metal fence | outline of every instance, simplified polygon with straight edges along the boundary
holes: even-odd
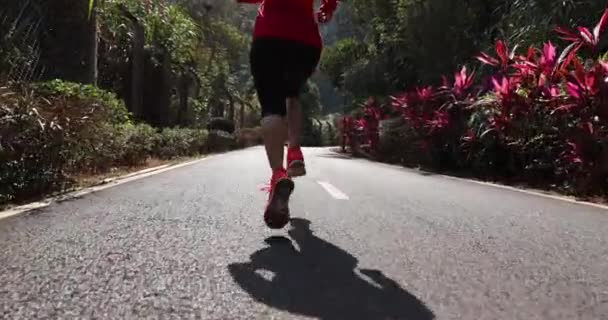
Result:
[[[43,9],[44,4],[40,1],[28,0],[14,2],[0,8],[0,80],[7,81],[35,81],[39,79],[44,72],[44,66],[40,65],[41,50],[40,47],[40,34],[44,18]]]

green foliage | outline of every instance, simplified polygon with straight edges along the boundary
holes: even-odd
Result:
[[[364,44],[352,38],[347,38],[339,41],[331,47],[324,50],[321,63],[321,70],[329,76],[335,86],[340,87],[344,86],[344,75],[350,67],[351,67],[366,54],[366,48]]]
[[[384,160],[425,167],[440,171],[464,172],[486,178],[520,182],[579,195],[605,195],[608,191],[606,187],[608,150],[607,132],[608,124],[605,120],[605,107],[608,96],[608,66],[603,60],[605,56],[600,38],[605,33],[608,20],[608,10],[604,10],[593,35],[587,26],[578,26],[578,35],[560,27],[557,32],[568,37],[572,44],[560,54],[556,46],[547,41],[541,48],[533,47],[512,51],[503,40],[497,41],[494,54],[481,53],[476,58],[493,71],[479,87],[475,85],[475,73],[464,67],[452,77],[443,76],[442,86],[424,85],[390,96],[392,111],[398,115],[380,125],[380,145],[378,149],[373,147],[378,120],[384,118],[382,106],[370,99],[356,115],[345,118],[344,130],[353,151],[358,152],[358,147],[368,142]]]
[[[334,146],[338,144],[338,137],[339,133],[335,127],[335,118],[330,116],[326,118],[321,120],[315,120],[313,123],[313,131],[317,137],[318,141],[318,146]]]
[[[449,73],[468,61],[469,57],[492,46],[496,38],[507,39],[510,44],[526,48],[532,44],[539,44],[558,26],[590,25],[596,22],[590,12],[600,12],[606,5],[605,1],[585,0],[570,1],[534,0],[483,0],[461,1],[439,0],[353,0],[341,3],[342,9],[339,14],[347,16],[350,21],[349,27],[357,32],[346,37],[339,38],[327,48],[323,58],[322,68],[332,79],[337,86],[356,99],[374,95],[388,95],[422,83],[439,85],[440,75]],[[359,53],[359,45],[363,46],[364,55],[350,54],[352,47]],[[607,40],[603,40],[603,48],[608,45]],[[334,33],[327,36],[332,38]]]
[[[312,81],[308,81],[305,85],[301,93],[300,100],[299,100],[302,110],[304,117],[309,119],[316,116],[320,114],[322,107],[320,103],[319,89]]]
[[[45,97],[54,97],[75,98],[79,99],[88,104],[96,105],[101,104],[110,111],[110,121],[115,124],[123,123],[131,121],[131,116],[122,100],[118,99],[117,95],[112,93],[91,85],[86,85],[64,81],[58,79],[50,81],[34,84],[34,89],[41,95]]]
[[[145,87],[144,102],[147,107],[137,117],[160,126],[186,125],[204,127],[204,122],[211,113],[217,116],[235,117],[234,109],[242,104],[255,105],[255,100],[251,92],[251,79],[248,68],[248,47],[251,29],[257,11],[255,6],[246,6],[224,1],[211,1],[211,8],[204,2],[189,0],[159,1],[115,0],[91,0],[74,3],[68,0],[45,1],[12,2],[0,10],[0,78],[22,80],[38,79],[41,75],[43,80],[59,78],[77,82],[91,82],[95,49],[97,49],[98,83],[100,87],[113,92],[131,104],[131,82],[133,43],[136,26],[141,26],[145,35],[144,61]],[[95,24],[99,32],[93,33]],[[47,31],[40,26],[49,26]],[[96,38],[99,46],[94,46]]]
[[[415,165],[420,160],[427,160],[425,159],[421,159],[421,154],[418,147],[418,138],[414,130],[409,126],[400,118],[396,118],[381,123],[379,135],[380,137],[379,149],[378,153],[383,161],[405,164],[410,165]]]
[[[158,6],[151,14],[147,13],[145,17],[146,33],[149,43],[160,45],[170,53],[174,63],[181,64],[185,64],[191,60],[198,41],[198,28],[182,9],[177,6],[169,6],[165,8]]]
[[[72,185],[75,176],[85,173],[102,173],[114,167],[143,165],[151,157],[165,159],[195,155],[204,152],[236,148],[235,136],[221,131],[206,132],[206,122],[215,115],[230,124],[233,133],[237,115],[244,115],[243,124],[259,122],[257,105],[248,68],[248,44],[256,10],[254,6],[240,6],[233,2],[215,1],[210,12],[201,1],[183,0],[170,1],[96,0],[82,1],[55,0],[51,1],[12,2],[0,9],[0,80],[32,81],[41,77],[43,82],[0,90],[0,199],[0,204],[20,200],[63,189]],[[143,123],[135,124],[123,101],[130,101],[134,27],[141,26],[145,35],[144,62],[144,112],[150,113],[139,118],[167,128],[159,129]],[[64,80],[90,81],[93,58],[97,58],[100,88]],[[318,103],[311,107],[318,113]],[[176,125],[191,127],[169,128]],[[49,26],[48,31],[38,26]]]
[[[117,133],[113,141],[115,145],[113,149],[115,149],[117,157],[121,161],[116,161],[119,165],[134,166],[143,164],[150,157],[158,156],[157,152],[159,136],[156,129],[146,124],[139,124],[135,125],[131,124],[124,124],[113,128],[108,128],[111,133],[113,131]]]
[[[196,58],[200,72],[202,104],[205,110],[209,111],[211,115],[217,117],[233,115],[237,103],[241,104],[245,101],[253,102],[252,88],[252,81],[248,65],[248,53],[249,37],[233,25],[221,20],[212,19],[200,22],[203,39],[199,45]]]
[[[251,77],[248,68],[248,46],[250,37],[241,28],[242,21],[234,18],[237,14],[236,5],[218,4],[209,13],[201,3],[193,1],[176,1],[171,4],[164,2],[144,2],[132,0],[113,0],[105,2],[102,12],[102,38],[106,44],[102,48],[100,74],[104,85],[125,96],[129,79],[127,71],[129,67],[133,29],[132,23],[125,15],[123,7],[136,18],[143,27],[146,37],[146,54],[152,63],[148,67],[147,74],[162,72],[164,54],[169,54],[171,70],[170,79],[162,78],[147,86],[160,86],[154,93],[162,92],[165,85],[179,90],[169,98],[167,102],[152,109],[160,108],[166,125],[176,124],[202,127],[210,114],[216,116],[234,116],[234,110],[242,101],[249,102],[253,100],[250,93]],[[178,102],[182,94],[188,94],[187,110]],[[187,92],[179,91],[181,83],[186,80]]]
[[[218,130],[226,132],[231,134],[235,132],[235,126],[234,122],[228,119],[223,118],[219,117],[221,118],[210,118],[208,126],[208,130]]]
[[[95,0],[89,0],[88,9],[88,15],[89,19],[91,18],[93,11],[95,3]]]
[[[103,104],[91,104],[85,99],[73,96],[43,96],[36,94],[32,88],[25,87],[15,90],[4,88],[0,98],[0,144],[2,153],[0,157],[0,175],[3,181],[0,192],[5,200],[25,198],[62,188],[69,183],[69,173],[85,168],[93,170],[92,166],[100,161],[89,152],[100,137],[99,133],[107,132],[102,129],[109,124],[106,119],[111,119],[113,111]],[[92,149],[102,155],[100,150]]]
[[[301,144],[305,146],[320,146],[322,143],[320,128],[315,128],[315,119],[320,115],[322,108],[320,101],[319,88],[310,80],[304,87],[301,93],[300,102],[304,120],[302,131]]]
[[[92,101],[90,96],[97,96],[98,92],[84,94],[71,84],[55,83],[14,89],[0,88],[0,178],[3,182],[0,187],[0,205],[10,201],[20,201],[51,192],[61,190],[73,184],[73,177],[83,173],[103,173],[114,167],[142,165],[151,157],[163,159],[196,155],[206,151],[207,130],[181,128],[165,129],[160,132],[146,124],[117,123],[115,115],[115,105]]]
[[[151,50],[156,51],[164,50],[170,54],[172,63],[176,66],[189,63],[194,55],[199,38],[198,27],[183,9],[175,5],[170,5],[160,1],[149,1],[145,2],[133,0],[107,0],[101,11],[101,18],[103,22],[104,38],[111,41],[110,50],[120,50],[124,54],[123,59],[127,58],[127,50],[129,41],[132,36],[132,28],[130,22],[120,8],[125,7],[143,26],[146,38],[146,44]]]
[[[238,146],[242,148],[254,146],[263,144],[263,138],[262,134],[261,127],[256,127],[254,128],[243,128],[239,130],[238,137]]]
[[[234,49],[245,49],[247,35],[235,24],[241,20],[219,19],[216,12],[219,8],[215,5],[211,14],[201,13],[199,8],[200,2],[192,1],[172,1],[180,4],[170,4],[165,1],[108,0],[103,6],[102,15],[104,23],[105,35],[115,42],[121,42],[120,40],[131,36],[129,22],[121,8],[124,6],[129,12],[135,16],[144,27],[146,36],[146,45],[158,49],[163,48],[171,53],[174,63],[181,64],[192,62],[193,56],[200,54],[200,50],[216,45],[221,47],[231,56],[239,55],[239,50]],[[229,16],[234,18],[235,14],[231,12]]]
[[[546,39],[550,37],[555,27],[560,26],[590,25],[596,22],[595,17],[592,13],[601,12],[606,6],[606,1],[586,0],[564,1],[538,0],[533,1],[517,0],[512,1],[502,1],[498,7],[497,11],[501,13],[501,18],[497,19],[495,27],[502,37],[508,39],[510,43],[517,44],[523,47],[531,45],[537,45]]]
[[[162,159],[169,159],[179,157],[190,156],[202,153],[206,151],[205,149],[208,137],[207,130],[180,128],[165,128],[159,134],[156,141],[154,155]]]
[[[224,131],[218,130],[213,130],[209,132],[207,150],[211,152],[221,152],[231,150],[238,146],[238,139],[235,134],[230,134]]]

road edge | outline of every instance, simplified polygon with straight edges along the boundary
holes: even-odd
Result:
[[[416,168],[410,168],[402,166],[373,160],[366,158],[358,158],[354,157],[350,159],[358,159],[366,161],[396,169],[407,170],[412,172],[428,174],[435,177],[439,177],[450,180],[469,183],[516,192],[538,197],[566,202],[573,204],[587,206],[608,211],[608,205],[601,204],[583,200],[580,200],[570,196],[557,194],[552,194],[533,189],[520,188],[498,183],[458,177],[442,174]],[[334,149],[328,149],[333,153],[343,155],[343,153]]]
[[[89,187],[82,188],[38,201],[0,211],[0,220],[26,213],[38,209],[44,208],[56,203],[80,197],[123,184],[141,179],[155,175],[172,170],[196,164],[207,160],[214,156],[206,155],[199,159],[173,164],[167,164],[130,173],[121,176],[104,179],[100,184]]]

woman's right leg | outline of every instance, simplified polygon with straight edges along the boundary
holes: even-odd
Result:
[[[272,39],[258,39],[253,41],[250,58],[251,69],[259,101],[262,108],[262,119],[261,123],[264,142],[265,147],[270,166],[273,172],[284,168],[283,160],[284,156],[284,144],[287,138],[286,104],[282,78],[284,73],[281,61],[281,54],[276,51],[280,49],[280,43]]]
[[[284,86],[284,66],[282,62],[285,55],[282,49],[282,42],[271,39],[256,40],[253,42],[250,56],[251,68],[257,93],[262,109],[262,118],[261,125],[266,152],[272,172],[268,202],[264,215],[264,220],[269,227],[276,229],[283,228],[289,221],[290,216],[288,204],[290,196],[294,188],[294,182],[290,180],[284,167],[284,145],[287,138],[286,107],[286,96]]]
[[[267,156],[273,173],[284,169],[284,146],[287,136],[287,124],[284,117],[277,115],[267,115],[262,118],[261,124],[264,143]]]
[[[298,97],[288,97],[287,100],[287,112],[288,134],[288,143],[290,148],[299,148],[302,131],[303,122],[303,118],[301,106]]]

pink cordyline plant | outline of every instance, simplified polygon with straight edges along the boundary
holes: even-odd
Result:
[[[579,26],[577,29],[578,32],[569,30],[569,29],[562,27],[557,27],[555,32],[559,33],[562,39],[572,42],[577,51],[579,47],[585,46],[591,48],[596,54],[601,37],[606,30],[608,26],[608,7],[604,12],[599,21],[592,31],[591,31],[586,27]]]

